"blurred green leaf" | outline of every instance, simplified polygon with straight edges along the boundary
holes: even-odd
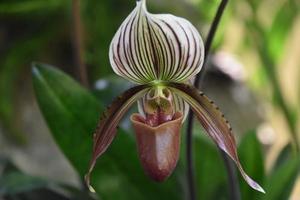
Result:
[[[294,1],[286,1],[283,5],[279,7],[277,12],[274,18],[271,28],[266,36],[266,38],[268,46],[268,51],[272,59],[273,60],[274,60],[276,64],[278,61],[282,56],[283,55],[285,42],[293,26],[296,19],[297,14],[299,13],[296,5]]]
[[[28,199],[32,200],[44,198],[42,199],[56,199],[54,200],[63,199],[67,198],[57,198],[62,197],[63,193],[67,194],[70,196],[83,196],[88,197],[87,194],[82,192],[77,189],[70,186],[65,186],[49,180],[43,178],[31,176],[24,173],[19,170],[10,160],[5,157],[0,157],[0,196],[9,199]],[[91,198],[83,198],[87,199],[91,200]]]
[[[277,170],[285,163],[290,159],[292,158],[293,154],[293,149],[291,144],[287,144],[281,151],[278,156],[276,160],[272,169],[272,173],[273,173]]]
[[[21,73],[27,67],[31,60],[43,47],[48,41],[49,37],[53,35],[53,32],[47,29],[43,34],[33,35],[33,37],[28,37],[17,40],[6,53],[5,57],[1,59],[0,74],[0,116],[1,122],[3,126],[8,132],[10,138],[20,143],[24,143],[25,141],[24,135],[16,128],[14,113],[14,109],[15,105],[14,97],[16,92],[15,88],[17,83],[17,80]]]
[[[0,177],[1,177],[5,174],[7,174],[11,172],[19,171],[19,170],[15,164],[11,162],[11,160],[5,156],[1,156],[0,154]]]
[[[197,198],[200,200],[204,199],[207,200],[222,199],[226,199],[228,194],[227,189],[228,189],[227,182],[227,177],[225,168],[222,159],[218,150],[216,146],[211,142],[203,135],[199,136],[199,135],[194,137],[194,146],[195,174],[198,194]]]
[[[24,1],[14,0],[9,0],[11,1],[1,2],[0,5],[0,13],[3,14],[15,14],[28,13],[32,14],[32,12],[42,11],[46,12],[44,11],[51,9],[56,9],[62,5],[67,3],[69,1],[63,0],[49,0],[45,1],[35,0],[28,0]]]
[[[90,73],[90,78],[93,80],[99,79],[99,73],[101,77],[104,77],[112,72],[109,61],[108,56],[109,46],[112,38],[119,27],[123,21],[129,14],[135,6],[135,1],[121,0],[102,0],[100,4],[98,0],[90,0],[88,1],[82,1],[82,16],[88,36],[86,42],[86,61],[89,66],[92,73]]]
[[[262,1],[260,0],[249,0],[251,1],[246,1],[252,8],[252,10],[258,10],[258,8],[259,6]]]
[[[220,1],[218,0],[213,0],[209,1],[205,0],[200,0],[198,6],[201,16],[201,20],[205,21],[206,22],[211,22],[214,17],[217,9],[220,3]]]
[[[260,199],[267,200],[279,200],[288,199],[291,193],[296,180],[298,176],[300,164],[299,159],[294,158],[289,160],[283,164],[276,170],[271,174],[266,183],[265,190],[266,188],[266,194]]]
[[[35,64],[33,70],[33,82],[35,91],[40,107],[57,143],[78,172],[82,179],[87,170],[92,150],[92,134],[96,126],[100,112],[103,111],[103,106],[97,102],[96,98],[65,74],[49,66],[41,64]],[[102,199],[156,199],[161,198],[168,199],[180,199],[180,188],[175,173],[167,182],[159,184],[152,182],[149,178],[145,176],[139,163],[135,145],[133,138],[128,134],[121,130],[111,146],[105,154],[100,158],[92,175],[92,184]]]
[[[263,155],[260,143],[257,139],[255,131],[252,131],[245,135],[240,144],[238,149],[240,160],[247,174],[256,181],[261,185],[264,181],[265,174],[264,173],[264,162]],[[240,177],[240,185],[241,195],[243,200],[248,200],[257,199],[257,198],[263,194],[261,194],[254,190],[244,181],[242,177]]]
[[[8,173],[0,177],[0,196],[3,195],[10,195],[24,192],[36,189],[44,188],[50,184],[41,178],[33,177],[26,175],[20,172],[14,171],[15,172]]]

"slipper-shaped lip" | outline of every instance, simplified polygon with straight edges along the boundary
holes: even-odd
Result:
[[[175,168],[177,164],[179,158],[180,146],[180,130],[182,126],[181,122],[183,118],[183,114],[179,112],[176,112],[172,121],[168,121],[155,127],[153,127],[145,123],[145,119],[139,114],[132,114],[131,119],[135,133],[137,142],[138,154],[142,165],[147,175],[151,177],[154,181],[161,182],[171,175]]]

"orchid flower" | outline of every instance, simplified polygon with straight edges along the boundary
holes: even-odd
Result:
[[[206,96],[190,84],[193,77],[201,70],[204,60],[204,47],[202,39],[195,27],[188,20],[168,14],[152,14],[147,11],[146,0],[138,0],[134,9],[121,25],[111,42],[109,56],[113,71],[120,76],[136,84],[136,86],[128,90],[118,97],[104,113],[95,132],[92,158],[89,170],[86,176],[86,182],[90,188],[90,175],[98,159],[107,149],[116,135],[116,129],[121,119],[126,112],[134,103],[138,102],[139,113],[131,115],[131,121],[135,132],[138,152],[141,163],[146,173],[155,181],[163,181],[171,174],[176,166],[179,157],[180,143],[180,130],[190,107],[207,134],[217,146],[229,155],[236,164],[246,182],[254,189],[264,193],[262,187],[250,178],[244,171],[239,161],[235,141],[229,123],[216,105]]]

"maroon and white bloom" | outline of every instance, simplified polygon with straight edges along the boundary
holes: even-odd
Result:
[[[204,59],[204,47],[202,39],[195,27],[188,20],[168,14],[150,14],[146,8],[146,0],[139,0],[135,8],[122,24],[111,42],[109,56],[112,67],[115,73],[138,85],[121,94],[105,112],[99,123],[94,135],[93,153],[89,171],[86,177],[86,182],[90,187],[90,175],[99,157],[106,151],[117,133],[116,128],[122,117],[134,103],[138,102],[139,113],[133,114],[131,119],[135,132],[139,156],[145,172],[153,179],[157,181],[163,181],[171,174],[176,166],[179,157],[180,143],[180,130],[190,107],[195,114],[208,135],[215,143],[220,148],[233,159],[245,180],[254,189],[264,193],[264,190],[244,172],[238,158],[235,141],[230,126],[217,106],[206,96],[190,84],[190,79],[200,72]]]

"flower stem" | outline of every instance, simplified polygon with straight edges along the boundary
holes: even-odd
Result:
[[[211,48],[212,42],[214,38],[216,32],[222,16],[228,2],[228,0],[222,0],[219,6],[216,14],[210,29],[205,43],[205,53],[204,64],[202,69],[200,73],[196,76],[194,84],[197,88],[198,87],[201,81],[202,81],[206,71],[207,65],[206,66],[207,58],[208,56]]]
[[[193,149],[192,139],[193,121],[193,114],[191,111],[188,116],[187,132],[187,136],[186,140],[187,146],[186,152],[187,156],[187,176],[189,195],[189,199],[192,200],[196,200],[196,192],[194,176],[194,170],[193,153],[192,149]],[[209,31],[207,39],[205,45],[205,54],[204,65],[202,71],[196,77],[194,84],[197,88],[205,73],[207,57],[210,51],[211,45],[214,37],[221,18],[228,2],[228,0],[222,0],[219,6],[214,19],[211,27]],[[226,167],[231,180],[236,181],[234,180],[237,180],[232,177],[232,170],[228,170],[233,168],[231,167]],[[235,187],[231,189],[231,191],[235,191]],[[228,158],[223,156],[224,160],[227,159]],[[231,185],[230,183],[230,187],[236,185],[238,184]]]
[[[84,63],[84,54],[82,36],[82,26],[80,14],[80,0],[72,0],[72,7],[73,27],[73,40],[74,56],[75,62],[77,66],[77,75],[79,79],[79,80],[83,86],[87,87],[89,86],[88,81],[87,73],[85,64]]]
[[[196,192],[194,176],[194,169],[193,154],[192,147],[193,149],[192,138],[193,120],[194,114],[193,116],[193,112],[190,112],[188,116],[187,134],[186,143],[187,143],[186,147],[187,165],[187,176],[189,195],[189,199],[192,200],[196,200]]]
[[[223,159],[225,167],[227,171],[228,179],[229,191],[229,195],[230,199],[235,200],[239,200],[241,199],[240,190],[238,182],[238,180],[234,164],[230,157],[226,155],[226,154],[223,150],[219,149],[221,155]]]

